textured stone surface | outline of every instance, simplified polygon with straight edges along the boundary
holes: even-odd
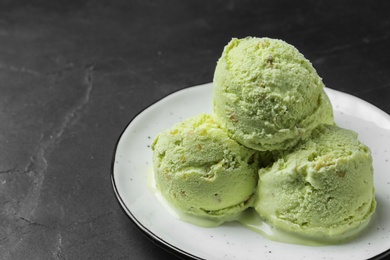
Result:
[[[339,1],[335,4],[329,4],[325,1],[181,1],[177,0],[97,1],[9,1],[0,1],[0,253],[0,259],[163,259],[171,256],[144,236],[122,210],[113,193],[110,178],[111,159],[117,139],[131,118],[148,105],[173,91],[189,86],[211,81],[216,63],[224,45],[233,37],[262,36],[280,38],[294,45],[311,60],[327,86],[358,96],[390,113],[390,68],[388,47],[390,43],[389,1]]]

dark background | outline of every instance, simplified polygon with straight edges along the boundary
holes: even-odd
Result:
[[[107,1],[78,0],[66,1],[9,1],[0,1],[0,259],[157,259],[174,258],[142,234],[126,215],[115,198],[110,179],[111,161],[117,139],[130,120],[145,107],[172,92],[190,86],[212,81],[215,66],[225,44],[233,37],[251,36],[280,38],[294,45],[311,61],[328,87],[359,96],[390,114],[390,1],[202,1],[167,0]]]

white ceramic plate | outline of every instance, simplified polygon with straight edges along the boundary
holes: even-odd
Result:
[[[147,108],[132,120],[122,134],[118,142],[112,164],[112,181],[117,198],[127,214],[136,225],[151,238],[167,249],[181,255],[196,259],[312,259],[359,259],[380,258],[389,253],[390,245],[390,116],[374,106],[356,97],[330,89],[326,89],[335,111],[335,119],[339,126],[354,130],[359,133],[359,139],[370,147],[373,155],[375,176],[376,197],[378,204],[370,225],[360,237],[346,244],[331,246],[313,247],[289,244],[271,241],[237,223],[230,223],[214,228],[204,228],[192,225],[177,219],[161,204],[150,187],[148,173],[152,166],[152,155],[151,144],[155,136],[162,130],[170,127],[175,123],[202,112],[210,113],[212,100],[212,83],[187,88],[174,93],[164,98]]]

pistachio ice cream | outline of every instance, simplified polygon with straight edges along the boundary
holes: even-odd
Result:
[[[229,137],[225,130],[215,123],[210,115],[201,114],[175,125],[159,134],[154,141],[152,147],[154,151],[153,156],[155,178],[157,187],[163,196],[171,205],[185,213],[197,216],[203,216],[219,218],[238,213],[251,205],[251,199],[257,185],[258,176],[257,172],[258,166],[257,152],[238,143]]]
[[[315,129],[308,140],[299,144],[290,151],[282,152],[273,165],[265,168],[260,169],[255,208],[259,215],[272,225],[278,228],[300,234],[317,237],[332,237],[340,235],[356,228],[369,219],[375,209],[376,204],[374,194],[372,157],[369,148],[359,141],[355,132],[330,125],[323,125]]]
[[[310,62],[293,46],[281,40],[266,38],[247,37],[242,39],[232,39],[225,47],[216,67],[213,84],[213,111],[216,122],[226,129],[231,136],[242,144],[253,149],[264,151],[285,149],[293,146],[301,139],[306,138],[315,127],[322,123],[333,124],[333,111],[329,100],[324,90],[324,84]]]

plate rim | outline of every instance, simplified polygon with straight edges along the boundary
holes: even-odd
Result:
[[[118,146],[124,134],[133,121],[145,111],[157,103],[174,94],[206,85],[212,85],[212,82],[200,83],[202,84],[188,86],[171,92],[156,100],[143,108],[132,117],[121,132],[115,143],[111,161],[111,167],[110,178],[115,196],[121,207],[128,217],[142,233],[144,235],[155,244],[164,250],[180,258],[199,260],[205,260],[205,259],[190,253],[168,242],[144,226],[133,214],[124,202],[122,197],[119,192],[118,188],[115,181],[115,177],[114,166],[116,162],[116,158]],[[376,110],[390,121],[390,115],[375,105],[361,98],[348,93],[327,87],[324,89],[339,94],[344,95],[357,100]],[[368,259],[369,260],[378,260],[390,255],[390,248]]]

